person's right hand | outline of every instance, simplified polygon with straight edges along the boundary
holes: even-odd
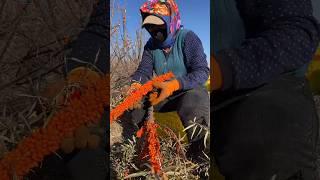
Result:
[[[139,89],[142,85],[140,83],[136,82],[135,82],[133,83],[132,83],[128,89],[126,91],[126,96],[129,96],[134,92]],[[138,101],[140,102],[137,102],[130,107],[129,110],[138,109],[142,107],[142,101]]]

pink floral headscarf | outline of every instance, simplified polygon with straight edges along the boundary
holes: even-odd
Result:
[[[168,36],[167,40],[171,42],[174,37],[175,33],[181,28],[181,22],[179,10],[178,6],[174,0],[149,0],[143,4],[140,9],[142,16],[145,17],[150,14],[155,15],[163,19],[166,23],[167,24]]]

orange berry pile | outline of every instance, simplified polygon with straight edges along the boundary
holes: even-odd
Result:
[[[38,165],[44,158],[46,156],[59,149],[61,141],[65,138],[72,136],[73,132],[82,125],[90,123],[98,123],[104,111],[104,108],[109,104],[109,76],[105,76],[101,77],[94,82],[90,82],[85,89],[81,89],[81,95],[76,98],[72,98],[65,107],[54,115],[46,127],[38,129],[31,134],[31,136],[25,138],[19,143],[15,149],[7,153],[0,161],[0,180],[8,180],[15,176],[21,179],[33,168],[38,166]]]
[[[161,170],[161,159],[160,144],[157,132],[157,128],[160,126],[153,121],[145,121],[144,125],[137,133],[137,137],[140,138],[144,135],[146,136],[146,142],[144,145],[143,150],[141,155],[142,159],[147,159],[145,158],[149,157],[149,161],[154,173],[158,174]]]
[[[139,101],[146,95],[151,91],[153,90],[153,84],[156,82],[163,82],[172,79],[174,76],[174,74],[170,72],[165,74],[154,78],[153,80],[149,81],[143,85],[129,96],[121,103],[111,111],[110,116],[110,123],[111,123],[119,117],[127,110],[131,107],[133,107],[135,103]]]

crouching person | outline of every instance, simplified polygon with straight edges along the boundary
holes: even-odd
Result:
[[[159,96],[150,100],[150,105],[153,105],[156,112],[164,112],[177,111],[178,114],[185,128],[195,123],[200,124],[209,128],[209,95],[204,85],[209,75],[209,68],[201,41],[195,33],[182,27],[180,20],[180,16],[177,4],[173,1],[157,1],[155,2],[146,2],[140,9],[142,17],[142,26],[150,33],[151,37],[145,46],[142,58],[138,68],[132,76],[132,82],[127,94],[129,94],[137,89],[147,81],[152,79],[153,73],[160,75],[171,72],[175,75],[175,78],[169,81],[154,84],[154,88],[159,89]],[[193,129],[191,128],[187,130],[187,135],[191,144],[188,153],[194,157],[198,157],[204,148],[203,137],[204,139],[204,132],[195,138],[191,138]],[[146,102],[143,101],[136,104],[145,104],[140,108],[135,108],[131,113],[133,123],[139,127],[142,125],[146,111]]]

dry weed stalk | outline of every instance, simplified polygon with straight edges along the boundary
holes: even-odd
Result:
[[[137,68],[142,56],[144,41],[144,35],[142,29],[139,28],[136,32],[136,36],[135,39],[131,38],[128,32],[126,8],[119,5],[117,1],[112,0],[110,4],[111,4],[111,30],[110,34],[111,40],[110,56],[111,74],[111,91],[112,97],[121,101],[124,97],[123,92],[123,87],[129,84],[130,79],[130,75],[134,73]],[[115,107],[117,102],[119,102],[111,100],[111,107]]]

